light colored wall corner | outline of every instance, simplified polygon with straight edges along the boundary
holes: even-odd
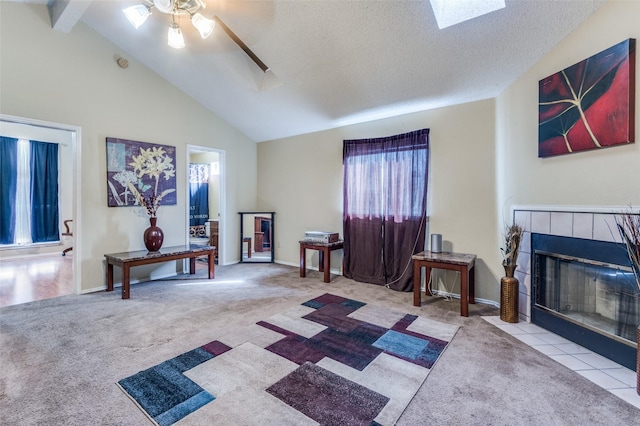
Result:
[[[140,63],[130,58],[128,69],[120,69],[114,59],[127,54],[80,22],[67,34],[52,30],[46,5],[5,2],[0,3],[0,113],[77,126],[82,129],[81,151],[82,171],[80,190],[82,229],[76,229],[83,252],[74,252],[82,264],[81,291],[101,287],[104,283],[103,257],[105,253],[143,249],[142,234],[148,225],[147,217],[136,215],[134,208],[107,208],[106,167],[106,136],[176,146],[177,205],[160,207],[158,225],[165,231],[165,245],[184,244],[187,230],[186,158],[186,144],[225,150],[227,163],[225,225],[222,245],[229,253],[228,261],[233,262],[239,251],[237,233],[239,227],[237,211],[254,206],[257,198],[256,185],[257,155],[255,143]],[[163,273],[163,269],[152,273]]]
[[[640,14],[640,2],[628,1],[609,1],[508,88],[497,99],[496,125],[498,162],[497,166],[498,200],[500,208],[499,223],[509,223],[511,205],[586,205],[590,206],[607,205],[640,205],[640,191],[637,184],[640,180],[640,144],[636,143],[542,159],[537,157],[538,139],[538,82],[544,78],[629,38],[640,40],[640,26],[637,21]],[[640,92],[636,87],[635,98],[635,117],[636,141],[640,125]],[[640,69],[636,51],[636,85],[640,80]]]
[[[258,144],[258,198],[261,208],[276,211],[276,256],[282,264],[299,264],[299,241],[309,229],[343,233],[342,224],[342,154],[343,140],[393,135],[423,128],[431,128],[430,137],[429,232],[443,234],[443,238],[453,251],[477,254],[479,259],[476,270],[476,296],[483,299],[497,300],[500,271],[499,254],[496,228],[495,169],[495,104],[492,99],[422,112]],[[331,254],[332,269],[340,266],[341,254],[336,251]],[[309,267],[317,267],[317,259],[311,250],[307,259]],[[453,291],[459,291],[459,283]]]

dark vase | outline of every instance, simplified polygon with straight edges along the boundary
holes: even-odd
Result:
[[[517,323],[519,320],[519,281],[514,277],[515,265],[511,265],[509,266],[503,265],[505,270],[505,277],[501,277],[500,316],[500,320],[511,323]]]
[[[163,242],[164,236],[163,232],[160,228],[156,226],[157,221],[157,217],[150,217],[150,227],[145,230],[144,235],[144,243],[147,249],[152,252],[157,251],[161,248]]]

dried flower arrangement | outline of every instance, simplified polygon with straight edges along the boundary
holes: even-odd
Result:
[[[626,248],[635,277],[639,293],[640,291],[640,212],[635,214],[632,211],[619,215],[617,221],[617,226],[624,244]]]
[[[503,257],[503,266],[516,266],[519,248],[523,233],[523,227],[514,223],[506,226],[504,237],[505,239],[505,245],[501,249]]]
[[[131,182],[128,182],[128,187],[136,199],[139,205],[145,207],[146,211],[150,218],[156,218],[158,208],[164,196],[175,191],[175,189],[167,189],[158,195],[158,185],[161,174],[167,181],[175,175],[175,168],[170,157],[166,153],[162,147],[155,147],[147,149],[140,148],[140,155],[132,157],[133,161],[129,164],[134,167],[134,172],[137,172],[138,182],[138,187]],[[155,180],[155,186],[149,195],[145,195],[147,190],[151,189],[151,185],[146,185],[142,183],[142,178],[146,175]]]

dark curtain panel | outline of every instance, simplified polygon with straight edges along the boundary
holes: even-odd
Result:
[[[355,280],[387,286],[395,290],[411,291],[413,287],[413,271],[411,265],[411,255],[423,250],[425,234],[428,164],[428,142],[429,128],[390,137],[344,141],[343,160],[344,186],[344,275]]]
[[[32,241],[35,243],[39,242],[58,241],[59,235],[58,177],[58,145],[53,143],[30,141],[31,151],[31,201],[32,205],[31,218],[31,227]]]
[[[14,242],[15,222],[15,215],[14,202],[16,198],[17,180],[17,152],[18,140],[13,138],[4,137],[0,137],[0,201],[0,234],[0,244],[11,244]]]
[[[203,164],[191,163],[189,172],[190,210],[190,236],[195,237],[206,237],[206,230],[205,225],[209,218],[209,202],[208,198],[209,192],[208,184],[209,172],[209,164]]]

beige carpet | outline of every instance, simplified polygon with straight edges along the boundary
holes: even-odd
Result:
[[[459,317],[459,303],[432,298],[418,308],[412,306],[412,295],[336,277],[329,284],[323,283],[320,273],[312,272],[300,279],[298,268],[268,264],[239,264],[216,269],[216,279],[212,281],[190,276],[132,286],[130,300],[121,300],[119,291],[64,297],[0,309],[0,417],[2,424],[15,425],[57,424],[72,425],[135,425],[148,423],[147,418],[115,384],[121,379],[227,333],[237,334],[259,321],[286,312],[290,307],[327,292],[446,323],[459,325],[460,329],[398,421],[397,425],[439,424],[490,425],[593,425],[634,424],[640,416],[640,411],[584,378],[482,320],[481,315],[497,315],[497,309],[484,305],[471,305],[469,318]],[[274,413],[259,412],[243,421],[248,425],[280,424]],[[222,417],[216,424],[235,424]]]

